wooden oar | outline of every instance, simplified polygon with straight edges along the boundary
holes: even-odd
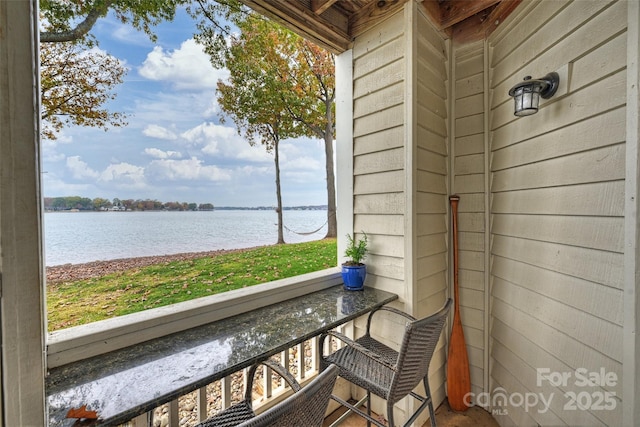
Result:
[[[461,320],[459,307],[458,260],[458,229],[457,224],[459,195],[452,195],[449,199],[451,204],[452,220],[453,250],[454,292],[454,314],[453,323],[449,345],[447,372],[447,391],[449,404],[452,409],[456,411],[464,411],[468,409],[465,399],[465,395],[471,391],[469,364],[463,329]],[[468,397],[466,402],[469,402]]]

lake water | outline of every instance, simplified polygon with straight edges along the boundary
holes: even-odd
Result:
[[[229,249],[235,249],[275,244],[277,240],[277,215],[275,211],[250,210],[218,210],[203,212],[47,212],[44,216],[44,240],[46,265],[51,266],[69,263],[74,264],[100,260]],[[284,220],[284,239],[288,244],[322,239],[327,233],[326,211],[316,210],[305,211],[287,210],[283,212]],[[312,232],[321,229],[310,236],[297,234]]]

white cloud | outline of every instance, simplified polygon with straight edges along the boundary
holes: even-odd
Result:
[[[59,153],[57,149],[57,142],[54,140],[43,139],[41,142],[41,147],[43,159],[44,162],[57,162],[65,159],[67,157],[63,153]]]
[[[130,67],[127,66],[127,60],[125,59],[119,58],[112,55],[106,51],[98,47],[94,46],[89,49],[84,50],[79,53],[79,57],[90,57],[94,58],[99,56],[102,57],[109,57],[112,59],[117,61],[120,65],[122,67],[129,71]]]
[[[155,148],[145,148],[144,153],[154,158],[159,159],[167,159],[171,158],[178,159],[182,157],[181,153],[176,151],[165,151]]]
[[[244,146],[238,147],[236,158],[240,160],[258,163],[268,162],[273,164],[274,160],[274,154],[266,151],[265,147],[260,144],[252,146],[247,143],[243,141]]]
[[[114,39],[127,44],[127,45],[148,46],[150,42],[149,36],[143,32],[137,30],[129,24],[125,24],[116,19],[100,19],[96,25],[107,34]]]
[[[213,90],[202,90],[198,92],[157,92],[135,100],[135,105],[133,109],[135,119],[129,120],[129,128],[138,127],[146,130],[148,124],[154,124],[164,129],[168,132],[179,133],[178,129],[183,129],[191,127],[205,120],[209,120],[216,115],[217,104],[212,106],[215,101]]]
[[[202,115],[205,118],[209,118],[217,116],[221,111],[221,109],[219,105],[215,99],[211,99],[210,104],[203,112]]]
[[[254,176],[266,176],[270,177],[274,175],[274,168],[270,166],[254,166],[248,165],[236,169],[234,175],[239,179],[243,179],[250,178]]]
[[[70,156],[72,157],[67,157],[66,166],[71,171],[72,175],[75,179],[97,178],[101,175],[96,171],[90,168],[88,164],[80,159],[80,156]]]
[[[266,152],[265,148],[259,144],[252,146],[240,136],[234,128],[227,126],[205,122],[182,133],[180,136],[192,146],[199,147],[202,153],[211,156],[220,156],[252,162],[256,162],[260,163],[273,161],[273,155]]]
[[[63,130],[59,132],[58,137],[56,140],[58,144],[69,144],[73,142],[73,137],[65,134],[64,131],[65,130]]]
[[[70,183],[62,179],[53,172],[49,172],[43,175],[43,184],[47,192],[46,196],[56,197],[69,196],[73,196],[81,194],[95,194],[95,186],[91,183]]]
[[[58,162],[64,160],[66,157],[66,155],[62,153],[58,153],[55,151],[51,151],[46,148],[47,147],[43,147],[42,154],[43,152],[43,157],[44,161],[49,162]]]
[[[142,167],[123,162],[121,163],[109,165],[100,175],[99,180],[105,183],[111,183],[126,186],[131,186],[139,188],[145,187],[146,183],[145,174],[144,175],[145,169]]]
[[[71,144],[73,141],[73,137],[68,135],[63,131],[66,129],[62,129],[62,130],[56,133],[56,139],[50,139],[42,138],[41,142],[41,146],[42,156],[44,162],[58,162],[66,159],[67,156],[63,153],[59,152],[63,145]]]
[[[179,160],[168,159],[158,160],[154,160],[148,165],[147,170],[150,176],[160,180],[167,180],[171,181],[186,180],[223,181],[228,181],[231,177],[229,172],[214,165],[204,165],[203,162],[195,157],[189,159]]]
[[[232,128],[205,122],[190,129],[182,133],[180,136],[192,146],[201,146],[204,153],[211,155],[218,154],[221,146],[220,141],[230,141],[236,134]]]
[[[178,50],[166,51],[161,46],[156,46],[148,55],[139,70],[140,75],[151,80],[171,82],[176,90],[192,90],[215,89],[218,79],[226,79],[229,73],[225,70],[217,70],[211,64],[208,56],[204,51],[201,45],[197,44],[192,38],[183,42]]]
[[[170,130],[164,127],[158,125],[152,124],[148,124],[143,131],[143,135],[159,139],[168,140],[173,140],[177,139],[177,135]]]
[[[324,164],[317,159],[311,157],[305,156],[287,160],[282,166],[282,169],[291,170],[316,171],[324,170]]]

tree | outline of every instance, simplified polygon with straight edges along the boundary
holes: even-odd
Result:
[[[76,1],[54,0],[40,0],[41,21],[47,22],[47,29],[40,33],[40,41],[44,43],[51,42],[61,42],[76,41],[86,37],[93,26],[99,18],[106,16],[110,10],[121,22],[130,24],[135,28],[145,32],[154,42],[156,37],[151,28],[161,22],[173,20],[177,6],[190,2],[187,0],[90,0]]]
[[[334,106],[335,94],[335,59],[334,55],[275,23],[268,23],[263,18],[255,18],[262,21],[263,25],[255,25],[252,30],[253,45],[258,46],[254,53],[256,57],[247,57],[247,61],[254,61],[260,57],[264,73],[274,73],[274,79],[280,79],[280,83],[268,97],[280,99],[296,125],[301,125],[295,129],[299,134],[324,140],[325,154],[325,166],[327,185],[327,219],[328,229],[326,237],[337,237],[337,231],[334,164],[333,159],[333,142],[335,134]],[[223,35],[230,32],[229,27],[222,27],[217,23],[221,17],[234,23],[244,32],[243,24],[249,13],[233,0],[214,5],[197,0],[201,8],[200,13],[191,15],[203,17],[198,26],[199,33],[195,38],[204,45],[207,53],[211,56],[213,65],[219,67],[226,65],[226,54],[230,46],[224,43]]]
[[[287,94],[286,104],[293,119],[305,127],[305,136],[323,138],[325,151],[325,169],[327,184],[327,220],[328,228],[326,237],[337,237],[336,197],[333,141],[335,137],[335,56],[328,51],[296,35],[284,38],[279,35],[289,30],[276,26],[278,40],[289,40],[290,44],[282,46],[291,60],[284,62],[282,72],[284,78],[289,79],[293,85],[293,90]]]
[[[135,204],[134,200],[130,199],[126,199],[121,201],[122,206],[124,206],[125,210],[133,210],[134,206],[135,208]]]
[[[87,44],[68,42],[63,43],[50,43],[41,45],[41,117],[43,121],[42,136],[49,139],[56,139],[56,133],[66,125],[75,125],[97,127],[107,130],[108,126],[126,126],[125,116],[118,112],[111,112],[102,107],[107,101],[115,98],[114,87],[122,82],[126,70],[118,59],[96,49],[88,49]]]
[[[55,139],[57,131],[69,124],[102,128],[106,130],[109,126],[122,126],[126,124],[124,114],[109,111],[102,106],[109,100],[115,98],[114,87],[122,82],[126,70],[116,58],[93,49],[99,44],[89,33],[96,21],[111,12],[122,22],[146,33],[153,42],[157,38],[151,28],[163,21],[172,21],[175,15],[176,8],[190,0],[89,0],[77,1],[55,0],[40,0],[40,20],[46,26],[40,34],[41,48],[41,83],[42,117],[46,125],[43,131],[44,138]]]
[[[60,197],[58,197],[53,199],[52,206],[54,210],[63,210],[67,209],[67,204],[65,199]]]
[[[230,73],[228,83],[218,81],[218,101],[222,110],[232,118],[239,132],[253,145],[259,140],[266,149],[274,154],[278,225],[278,244],[284,243],[282,213],[282,201],[279,158],[279,143],[283,139],[301,136],[301,127],[297,127],[287,109],[284,97],[274,95],[288,90],[288,82],[272,69],[273,65],[267,60],[269,50],[267,45],[273,41],[257,36],[265,31],[264,26],[270,26],[274,24],[259,18],[254,14],[249,14],[245,19],[237,23],[242,33],[232,40],[225,57],[225,63]]]
[[[106,199],[98,197],[92,200],[93,209],[96,210],[108,209],[112,206],[111,202],[107,199]]]
[[[206,52],[211,56],[211,61],[214,67],[218,68],[222,68],[226,66],[226,56],[229,46],[228,39],[232,38],[234,33],[231,24],[236,26],[245,19],[252,12],[237,0],[218,0],[214,1],[204,0],[193,0],[191,4],[187,6],[186,10],[196,21],[196,26],[198,33],[194,35],[195,40],[205,47]]]

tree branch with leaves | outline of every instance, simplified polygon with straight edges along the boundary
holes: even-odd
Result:
[[[161,22],[173,20],[177,7],[191,0],[88,0],[78,1],[56,0],[40,0],[40,18],[43,28],[40,34],[41,48],[41,90],[43,129],[43,137],[54,140],[58,132],[66,125],[74,125],[103,128],[127,125],[124,113],[109,111],[104,105],[115,98],[115,87],[123,81],[126,69],[117,58],[97,49],[98,41],[89,33],[97,21],[112,12],[118,20],[146,33],[153,42],[157,38],[151,28]]]
[[[151,28],[163,21],[169,21],[173,20],[178,6],[187,4],[191,0],[89,0],[77,1],[55,0],[40,0],[41,21],[46,23],[47,28],[40,33],[40,41],[44,43],[76,41],[86,37],[99,18],[105,17],[111,10],[120,22],[131,24],[134,28],[143,31],[155,42],[156,37]]]
[[[58,132],[66,125],[90,126],[107,129],[111,126],[117,127],[126,125],[126,117],[123,113],[110,111],[103,106],[109,101],[117,97],[113,89],[122,82],[127,70],[118,59],[96,48],[89,48],[73,42],[45,44],[41,46],[40,56],[41,92],[41,117],[43,121],[42,137],[55,140]]]

